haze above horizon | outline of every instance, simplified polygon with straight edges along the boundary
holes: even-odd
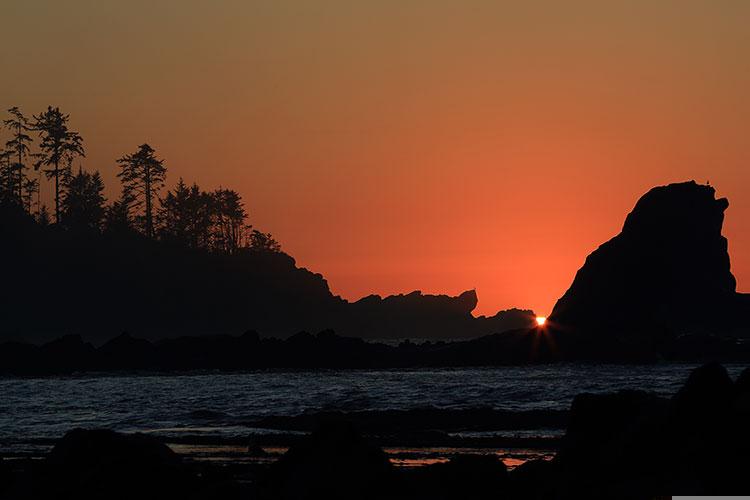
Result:
[[[453,295],[475,287],[480,301],[476,314],[489,314],[512,307],[530,308],[546,316],[591,251],[616,234],[638,198],[653,186],[692,179],[713,184],[730,202],[724,229],[740,291],[750,282],[750,178],[747,121],[750,114],[750,3],[734,1],[535,2],[435,1],[353,3],[340,0],[317,2],[164,1],[160,2],[30,1],[10,0],[2,6],[0,108],[18,105],[28,116],[54,104],[71,115],[71,126],[83,135],[88,153],[82,167],[102,171],[110,200],[117,196],[115,159],[148,141],[167,162],[169,188],[181,177],[208,189],[228,185],[243,194],[253,225],[272,233],[300,265],[325,275],[333,291],[349,299],[419,290]],[[50,188],[45,183],[42,194],[49,202]]]

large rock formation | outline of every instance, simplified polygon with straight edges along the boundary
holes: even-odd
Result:
[[[670,332],[670,334],[724,332],[736,328],[735,320],[741,312],[744,298],[735,291],[736,282],[731,272],[726,240],[721,233],[724,214],[729,202],[724,198],[716,199],[714,188],[691,181],[654,188],[644,195],[627,217],[622,232],[590,254],[568,290],[555,306],[550,318],[551,324],[562,331],[570,331],[618,335],[624,338],[640,335],[651,335],[655,332]]]

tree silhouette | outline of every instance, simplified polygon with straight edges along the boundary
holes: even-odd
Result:
[[[214,235],[215,245],[218,250],[228,253],[234,253],[241,245],[244,232],[246,228],[245,220],[247,217],[240,195],[234,190],[220,188],[212,193],[214,211],[215,215],[215,228]]]
[[[99,230],[105,213],[104,205],[105,199],[103,195],[104,185],[99,172],[89,173],[79,168],[78,173],[72,176],[67,183],[66,190],[62,203],[62,220],[65,225],[73,227],[82,227]]]
[[[162,160],[156,158],[154,149],[147,144],[142,144],[135,153],[123,156],[117,161],[122,170],[117,175],[121,180],[123,187],[123,198],[129,201],[128,208],[134,208],[144,213],[140,216],[145,236],[154,237],[153,201],[159,190],[163,187],[166,174],[166,168]]]
[[[13,167],[13,151],[6,149],[0,151],[0,201],[12,202],[14,198],[15,188],[15,177]]]
[[[281,252],[281,245],[274,239],[270,233],[264,233],[258,230],[252,230],[250,237],[250,248],[255,251],[270,252]]]
[[[48,179],[54,178],[55,184],[55,222],[59,223],[61,219],[61,190],[70,172],[70,166],[75,156],[85,156],[82,139],[78,133],[68,129],[69,115],[63,114],[59,109],[49,106],[47,110],[39,115],[34,117],[35,121],[33,125],[34,129],[38,131],[41,137],[39,161],[35,164],[35,168],[48,167],[43,170]]]
[[[118,234],[120,235],[130,233],[133,231],[129,214],[128,203],[127,199],[121,199],[113,202],[112,204],[105,208],[103,222],[103,232],[110,234]]]
[[[167,193],[161,204],[160,217],[162,224],[161,236],[165,240],[174,242],[181,245],[194,248],[207,247],[209,243],[212,223],[212,214],[213,210],[211,198],[195,184],[188,188],[181,177],[174,190]]]
[[[40,226],[45,227],[50,225],[51,221],[50,215],[46,205],[42,205],[39,209],[37,218],[37,222]]]
[[[24,205],[23,201],[26,176],[25,172],[28,168],[25,161],[30,154],[30,145],[33,139],[26,133],[32,129],[27,119],[17,107],[11,107],[8,111],[12,117],[3,121],[3,123],[12,133],[11,139],[6,142],[6,150],[12,154],[12,160],[7,173],[6,187],[12,195],[12,197],[20,205]]]
[[[180,179],[174,189],[169,191],[162,201],[160,213],[161,227],[160,235],[162,239],[193,248],[201,248],[221,253],[233,253],[242,245],[245,228],[246,213],[240,196],[236,191],[221,188],[209,193],[203,191],[195,184],[189,187]]]
[[[34,204],[34,195],[39,193],[39,180],[31,177],[27,177],[23,180],[22,199],[22,204],[26,212],[30,214],[32,213],[32,208]]]

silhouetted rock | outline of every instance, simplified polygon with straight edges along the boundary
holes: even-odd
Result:
[[[10,487],[11,475],[9,468],[5,463],[5,460],[0,456],[0,496],[4,492]]]
[[[398,493],[395,487],[395,470],[382,450],[370,444],[349,424],[332,422],[324,425],[288,450],[286,454],[273,465],[261,488],[267,498],[290,500],[295,499],[323,498],[330,499],[377,499],[394,498]]]
[[[561,330],[561,336],[570,331],[591,336],[615,337],[645,343],[657,350],[659,342],[672,340],[675,333],[727,332],[737,328],[738,308],[744,308],[745,298],[735,292],[736,281],[731,273],[726,239],[721,235],[724,212],[728,205],[726,198],[716,199],[714,189],[691,181],[654,188],[641,198],[627,217],[622,232],[590,254],[568,290],[556,304],[550,318],[550,323]]]
[[[489,318],[484,317],[474,318],[471,312],[477,307],[478,299],[475,290],[469,290],[456,297],[441,295],[427,295],[417,291],[403,295],[396,295],[383,298],[376,295],[368,296],[353,303],[346,309],[346,320],[335,322],[335,329],[342,333],[370,338],[417,338],[450,339],[468,338],[515,329],[532,327],[535,317],[533,311],[514,309],[500,312]]]
[[[557,463],[552,461],[539,459],[528,460],[511,471],[510,476],[510,489],[513,498],[525,499],[544,500],[558,497],[558,492],[561,480],[558,469]]]
[[[507,469],[503,462],[495,455],[481,455],[466,454],[453,456],[447,463],[439,463],[427,466],[413,474],[417,482],[413,486],[419,494],[419,498],[442,499],[470,498],[475,499],[489,499],[506,498],[508,491],[508,478]]]
[[[728,407],[735,396],[735,387],[725,368],[718,363],[713,362],[702,366],[692,371],[687,381],[674,397],[674,404],[677,412],[684,413],[692,417],[709,415],[718,415],[727,411]]]
[[[670,401],[643,393],[630,391],[604,395],[579,395],[571,407],[570,423],[560,451],[554,461],[560,473],[560,498],[652,498],[658,495],[737,495],[747,491],[746,470],[749,463],[746,452],[750,442],[750,430],[747,425],[747,408],[737,404],[741,394],[722,366],[710,363],[693,371],[684,386]]]
[[[47,368],[51,373],[67,373],[80,370],[82,371],[91,369],[95,367],[95,348],[90,343],[84,342],[79,335],[67,335],[41,346],[39,353],[41,360],[41,364]]]
[[[154,366],[156,359],[155,347],[148,340],[133,338],[129,333],[124,333],[106,342],[106,343],[97,349],[98,359],[97,364],[100,368],[109,370],[114,369],[132,369],[149,368]]]
[[[77,429],[67,433],[55,446],[46,459],[49,477],[46,483],[46,497],[51,498],[91,499],[178,498],[191,495],[198,481],[182,463],[179,457],[166,446],[155,439],[144,435],[126,435],[107,430],[89,430]]]

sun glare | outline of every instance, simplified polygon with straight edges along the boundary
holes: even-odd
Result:
[[[548,319],[544,316],[537,316],[536,318],[536,322],[539,327],[544,326],[547,320]]]

